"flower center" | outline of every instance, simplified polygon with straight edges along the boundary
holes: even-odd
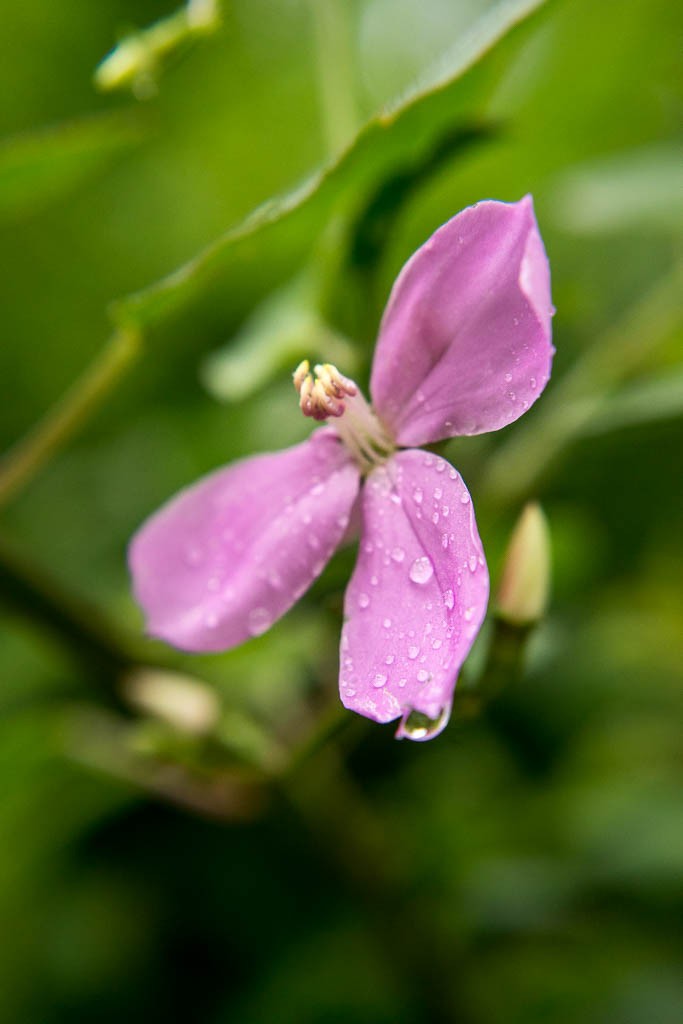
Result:
[[[293,374],[294,385],[299,395],[299,403],[303,414],[319,421],[333,419],[332,425],[365,474],[385,461],[395,449],[392,439],[371,408],[355,383],[342,375],[336,367],[328,363],[315,365],[311,374],[309,360],[303,360]]]

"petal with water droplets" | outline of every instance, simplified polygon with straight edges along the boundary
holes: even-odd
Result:
[[[405,265],[394,286],[382,321],[371,379],[371,393],[376,408],[401,445],[416,446],[459,435],[471,435],[496,430],[516,420],[538,397],[548,380],[552,360],[550,276],[548,263],[534,214],[530,195],[515,204],[485,201],[462,211],[436,231]]]
[[[458,473],[445,460],[417,449],[400,452],[369,475],[362,493],[362,532],[357,563],[346,594],[340,665],[340,689],[343,705],[381,723],[416,712],[439,726],[399,730],[399,734],[420,740],[436,734],[445,722],[457,676],[484,618],[488,597],[488,574],[468,492]]]
[[[308,441],[281,452],[254,457],[214,472],[175,497],[144,524],[130,543],[129,560],[136,598],[147,615],[147,632],[180,648],[200,652],[225,650],[261,633],[290,608],[323,569],[345,533],[359,486],[359,471],[333,431],[326,428],[315,432]]]

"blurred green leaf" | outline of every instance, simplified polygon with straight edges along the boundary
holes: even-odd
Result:
[[[173,273],[148,288],[117,301],[112,308],[113,315],[120,323],[133,323],[142,327],[158,320],[195,296],[210,277],[228,274],[232,265],[257,259],[256,237],[260,246],[281,246],[294,218],[299,229],[297,242],[300,259],[330,214],[334,205],[345,202],[357,203],[358,198],[381,182],[399,163],[418,161],[444,131],[452,131],[459,120],[471,120],[494,78],[498,60],[513,55],[520,40],[520,33],[513,31],[546,0],[503,0],[485,14],[430,71],[396,102],[369,121],[340,157],[282,197],[268,202]],[[495,52],[496,60],[486,61],[487,55]]]
[[[127,114],[108,115],[94,116],[9,138],[0,143],[0,219],[15,217],[33,212],[79,186],[103,168],[117,155],[143,139],[143,128],[140,121]]]
[[[579,234],[594,234],[611,231],[627,231],[637,224],[670,232],[677,232],[683,224],[683,189],[681,185],[681,169],[683,165],[683,147],[671,144],[660,145],[620,153],[608,159],[572,167],[565,171],[558,182],[551,200],[555,209],[555,219],[564,230]]]

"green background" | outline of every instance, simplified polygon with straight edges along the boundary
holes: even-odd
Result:
[[[387,0],[226,0],[217,30],[181,44],[156,70],[154,96],[96,92],[92,72],[119,36],[173,13],[163,2],[4,0],[0,5],[0,395],[0,795],[0,1020],[13,1024],[92,1021],[295,1022],[678,1024],[683,1017],[680,967],[683,851],[681,816],[683,361],[681,338],[681,7],[664,0],[561,0],[544,4]],[[514,200],[531,191],[552,267],[557,357],[550,386],[526,417],[498,435],[452,441],[445,448],[470,485],[495,587],[509,534],[526,499],[540,499],[550,523],[554,561],[551,606],[501,693],[428,744],[395,743],[392,730],[337,711],[337,648],[344,586],[354,551],[341,551],[307,597],[266,635],[222,656],[187,658],[142,639],[142,619],[130,596],[124,549],[139,522],[177,489],[218,464],[306,437],[288,375],[301,357],[330,355],[365,384],[382,307],[399,266],[438,224],[478,198]],[[123,681],[147,663],[188,673],[219,700],[211,735],[192,735],[132,706]],[[98,386],[89,403],[72,391],[61,416],[28,433],[94,362]],[[473,695],[487,650],[484,634],[457,692]],[[229,230],[273,196],[286,196],[235,233]],[[210,252],[168,282],[152,285],[208,247]]]

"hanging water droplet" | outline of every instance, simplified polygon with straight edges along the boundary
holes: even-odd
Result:
[[[446,705],[439,714],[437,718],[433,719],[423,713],[411,709],[407,710],[397,732],[397,738],[406,738],[416,741],[422,741],[427,740],[439,734],[446,725],[450,716],[450,705]]]
[[[271,614],[265,607],[256,607],[249,612],[247,624],[249,632],[253,636],[258,636],[265,632],[271,626],[273,619]]]
[[[418,657],[419,651],[419,647],[415,646],[410,646],[408,649],[408,657],[410,660],[414,660]]]
[[[358,604],[361,609],[364,609],[368,607],[370,603],[370,599],[369,595],[363,592],[359,594],[358,599]]]
[[[409,577],[413,582],[421,585],[426,583],[432,578],[434,570],[430,558],[423,556],[414,560],[409,571]]]

